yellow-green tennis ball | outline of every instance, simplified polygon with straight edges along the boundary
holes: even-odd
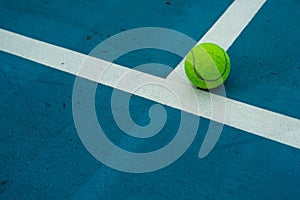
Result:
[[[194,47],[188,54],[185,61],[185,72],[189,80],[196,86],[203,89],[212,89],[217,87],[223,84],[223,83],[227,78],[229,74],[230,70],[230,59],[226,51],[217,45],[212,43],[204,43]]]

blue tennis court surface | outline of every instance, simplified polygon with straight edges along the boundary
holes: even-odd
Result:
[[[206,1],[177,0],[129,1],[122,0],[102,1],[56,1],[30,1],[2,0],[0,4],[0,84],[1,88],[0,109],[0,199],[300,199],[300,80],[300,46],[299,35],[300,3],[295,0],[280,1],[246,0]],[[210,127],[210,118],[200,114],[190,113],[173,105],[171,100],[164,101],[164,90],[156,90],[157,100],[149,93],[142,91],[137,95],[131,95],[129,86],[111,87],[110,83],[117,74],[111,72],[107,78],[100,81],[93,95],[94,102],[76,101],[76,91],[80,99],[88,99],[89,92],[95,83],[75,76],[78,63],[98,45],[103,42],[137,28],[158,27],[179,32],[198,43],[231,6],[241,8],[243,3],[252,9],[257,7],[250,20],[232,42],[225,42],[232,32],[212,34],[214,38],[222,38],[231,60],[231,73],[224,85],[228,102],[222,133],[212,151],[202,159],[198,155]],[[99,161],[85,142],[75,114],[77,106],[82,109],[93,107],[99,124],[109,140],[126,152],[132,152],[141,155],[161,149],[172,142],[181,126],[182,115],[190,124],[182,141],[191,143],[177,160],[154,170],[138,171],[138,164],[148,167],[154,164],[144,157],[137,164],[109,149],[98,147],[107,160]],[[145,70],[154,77],[159,77],[168,84],[177,84],[180,90],[180,80],[168,80],[169,75],[179,66],[183,57],[162,49],[146,48],[127,53],[112,61],[119,66],[125,67],[125,72],[132,73],[137,80],[144,72],[136,72],[132,69],[142,64],[157,63],[170,66],[167,71],[157,65],[155,69]],[[117,124],[123,119],[123,115],[116,120],[115,110],[122,112],[124,100],[133,122],[142,127],[152,124],[154,129],[159,128],[164,115],[149,117],[149,112],[154,104],[170,104],[164,107],[167,118],[156,135],[148,138],[132,137]],[[85,129],[93,132],[92,119],[93,114],[79,115],[79,119],[87,121]],[[169,159],[177,150],[173,150],[155,159],[155,164]],[[186,42],[182,47],[185,54],[196,44]],[[244,18],[240,17],[234,24],[224,24],[233,30]],[[161,34],[175,44],[182,41],[167,35]],[[202,103],[207,92],[203,91],[196,101]],[[85,86],[77,91],[75,83],[79,80]],[[112,43],[112,52],[119,52],[117,44]],[[120,170],[119,166],[129,166],[128,170]],[[189,133],[196,127],[195,138]],[[123,84],[134,82],[133,78],[126,80]],[[141,134],[147,134],[146,128],[137,130],[144,130]],[[190,95],[178,98],[191,99]],[[108,165],[107,161],[118,166]],[[261,3],[261,8],[254,3]],[[218,94],[218,89],[211,92]],[[90,78],[93,73],[87,73]],[[194,126],[199,120],[199,126]],[[117,97],[115,105],[113,99]]]

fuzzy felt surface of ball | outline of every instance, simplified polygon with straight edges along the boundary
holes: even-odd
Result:
[[[197,87],[203,89],[212,89],[221,86],[228,77],[230,72],[230,59],[226,51],[217,45],[212,43],[203,43],[194,47],[188,54],[185,60],[185,72],[189,80]]]

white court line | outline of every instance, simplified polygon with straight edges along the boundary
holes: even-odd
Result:
[[[220,96],[214,95],[214,98],[220,99],[226,101],[226,115],[225,124],[232,127],[282,143],[296,148],[300,148],[300,120],[263,109]],[[62,71],[75,75],[77,75],[83,62],[88,58],[94,60],[97,70],[104,71],[107,66],[108,62],[98,59],[70,50],[56,46],[0,29],[0,50],[53,68]],[[152,90],[139,90],[138,94],[130,89],[117,84],[118,79],[125,74],[129,73],[138,78],[139,83],[150,83],[148,82],[160,83],[167,88],[171,88],[179,94],[186,97],[186,91],[192,89],[184,84],[175,84],[174,82],[114,64],[111,64],[109,71],[109,76],[105,79],[98,80],[93,73],[85,73],[84,78],[133,94],[155,101],[159,103],[173,107],[187,112],[213,120],[219,121],[212,118],[210,110],[211,103],[210,94],[201,90],[193,89],[197,96],[197,101],[199,104],[199,110],[196,112],[188,107],[181,108],[174,102],[170,98],[166,98],[165,94]]]
[[[209,30],[201,39],[198,44],[206,42],[211,42],[217,44],[227,51],[240,34],[249,23],[264,4],[267,0],[235,0],[230,6]],[[167,78],[171,80],[175,74],[184,74],[184,58],[180,63],[174,70]]]

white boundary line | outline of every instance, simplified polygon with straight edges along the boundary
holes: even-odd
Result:
[[[267,0],[235,0],[230,6],[211,28],[202,38],[199,43],[207,42],[211,42],[215,43],[219,45],[227,51],[240,34],[253,18],[264,4]]]
[[[249,23],[264,4],[267,0],[235,0],[230,6],[209,30],[201,39],[198,44],[206,42],[211,42],[217,44],[223,48],[224,50],[228,50],[233,43],[244,29]],[[184,74],[184,58],[176,68],[175,68],[173,72],[169,74],[168,79],[174,79],[173,74]]]
[[[285,144],[296,148],[300,148],[300,120],[298,119],[286,116],[253,106],[220,96],[214,95],[214,98],[226,101],[226,115],[225,124],[232,127]],[[72,74],[77,75],[83,62],[88,58],[88,56],[77,52],[36,40],[1,29],[0,30],[0,50],[47,66],[52,68]],[[210,99],[212,94],[199,90],[193,89],[197,96],[197,100],[199,107],[199,111],[192,110],[188,107],[182,108],[168,98],[162,93],[146,90],[139,90],[138,94],[128,88],[118,85],[118,79],[125,74],[129,73],[136,77],[141,84],[150,82],[159,83],[175,90],[179,94],[185,95],[186,91],[191,89],[184,84],[178,85],[171,81],[137,71],[118,65],[109,63],[103,60],[89,57],[94,63],[98,70],[105,71],[107,64],[111,64],[109,71],[109,78],[98,80],[98,78],[93,76],[93,73],[85,73],[84,78],[140,96],[177,109],[213,120],[219,121],[212,118],[210,109],[211,103]]]

